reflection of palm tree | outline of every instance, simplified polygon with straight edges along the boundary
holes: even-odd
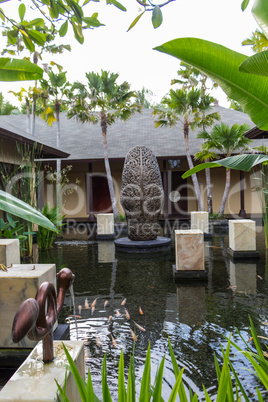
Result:
[[[95,123],[100,123],[103,141],[104,159],[108,184],[113,211],[116,220],[120,220],[116,202],[111,171],[108,157],[107,140],[107,128],[111,125],[118,119],[125,121],[129,119],[135,112],[141,110],[137,102],[133,102],[132,97],[136,98],[135,92],[131,91],[129,83],[124,82],[119,86],[116,81],[119,75],[102,70],[101,74],[92,72],[86,74],[88,82],[86,86],[78,82],[73,85],[72,90],[71,98],[73,102],[70,110],[68,114],[69,117],[75,117],[82,122]]]
[[[252,141],[244,136],[244,134],[250,127],[246,124],[241,125],[235,124],[230,128],[228,124],[223,123],[213,126],[211,133],[203,131],[197,135],[197,138],[201,138],[205,141],[202,146],[202,150],[206,155],[206,153],[210,154],[210,160],[214,154],[211,151],[214,149],[218,151],[225,157],[231,156],[234,152],[238,152],[241,148],[245,150]],[[226,168],[226,180],[225,187],[220,208],[219,215],[223,214],[230,187],[231,170]]]

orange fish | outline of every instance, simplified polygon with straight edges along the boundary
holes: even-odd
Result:
[[[98,347],[101,347],[101,343],[100,338],[96,336],[96,343]]]
[[[126,304],[127,298],[125,298],[121,303],[122,307],[123,306]]]
[[[108,321],[109,323],[111,321],[113,317],[111,316],[109,316]]]
[[[140,306],[139,308],[139,312],[142,316],[143,314],[143,312]]]
[[[129,319],[130,321],[130,314],[129,314],[127,309],[125,309],[125,315],[128,321]]]
[[[79,314],[81,314],[82,308],[81,304],[80,306],[79,304],[78,309]]]
[[[92,316],[95,310],[95,307],[93,305],[91,308],[91,314]]]
[[[111,336],[112,342],[114,347],[117,348],[117,344],[114,338],[112,337],[114,336]]]
[[[146,331],[146,330],[134,321],[133,321],[137,328],[144,332]]]
[[[95,307],[96,306],[97,298],[92,302],[91,307]]]
[[[87,297],[85,300],[85,309],[89,309],[90,308],[89,305]]]
[[[258,278],[262,280],[264,279],[259,275],[257,275]]]
[[[137,338],[135,334],[130,327],[130,332],[132,337],[135,342],[137,341]]]
[[[108,304],[109,302],[107,299],[104,303],[104,307],[105,309]]]
[[[121,315],[120,311],[118,310],[116,310],[116,316],[120,317]]]

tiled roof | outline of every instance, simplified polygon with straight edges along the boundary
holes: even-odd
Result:
[[[154,122],[154,118],[150,109],[144,109],[142,113],[135,114],[131,119],[126,122],[118,121],[107,129],[108,153],[110,159],[125,158],[129,149],[137,145],[144,145],[150,148],[154,152],[157,157],[174,157],[185,155],[183,132],[180,126],[171,128],[167,127],[155,128]],[[60,114],[61,140],[61,149],[70,154],[68,159],[73,160],[86,160],[103,159],[103,151],[101,129],[99,124],[96,125],[78,122],[74,119],[68,119],[65,113]],[[34,138],[39,141],[56,148],[56,124],[50,127],[40,118],[36,118],[36,133]],[[231,125],[235,123],[241,124],[246,123],[253,129],[254,124],[246,114],[216,105],[213,111],[218,111],[221,116],[221,121]],[[25,135],[29,137],[22,128],[26,127],[26,115],[15,115],[13,116],[0,116],[0,128],[11,130],[23,136]],[[198,128],[195,132],[190,132],[189,141],[190,152],[193,154],[199,150],[202,140],[197,140],[195,135],[199,132]]]

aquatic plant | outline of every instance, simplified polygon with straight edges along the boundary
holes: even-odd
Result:
[[[223,362],[221,369],[214,353],[215,366],[218,382],[217,396],[216,401],[237,402],[244,400],[250,402],[250,399],[239,378],[238,374],[234,369],[229,357],[232,345],[238,352],[243,354],[252,365],[253,369],[252,371],[264,388],[268,391],[268,362],[262,349],[254,326],[252,320],[250,320],[252,338],[256,351],[249,347],[248,343],[244,340],[241,334],[237,331],[247,348],[243,350],[235,343],[231,339],[231,333],[228,339],[226,350],[222,349]],[[136,395],[135,384],[135,374],[134,349],[133,354],[130,358],[130,362],[126,387],[125,383],[123,350],[121,352],[119,364],[118,385],[118,402],[134,402],[136,397],[140,401],[156,401],[163,402],[164,400],[161,395],[164,369],[165,357],[162,359],[157,371],[153,385],[151,385],[151,360],[150,343],[147,350],[144,369],[141,381],[140,394]],[[179,369],[170,341],[168,339],[170,356],[172,362],[174,375],[176,380],[169,397],[168,402],[176,401],[178,395],[181,402],[198,402],[197,394],[192,392],[191,388],[187,389],[183,382],[183,373],[184,369]],[[87,382],[82,379],[74,362],[65,346],[63,345],[69,364],[69,369],[73,374],[82,402],[100,401],[94,392],[90,372],[88,369],[88,375]],[[106,361],[107,355],[105,354],[102,367],[102,393],[104,402],[112,402],[112,400],[107,381]],[[69,400],[66,395],[66,385],[63,390],[57,383],[61,401],[68,402]],[[260,402],[265,400],[258,386],[256,388],[257,397]],[[203,386],[205,394],[206,402],[212,401],[205,387]]]

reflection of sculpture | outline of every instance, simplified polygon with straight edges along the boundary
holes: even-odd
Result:
[[[53,344],[53,327],[59,315],[63,305],[66,292],[74,280],[74,276],[69,268],[63,268],[57,275],[57,297],[54,285],[48,282],[43,282],[38,289],[35,299],[30,298],[23,302],[19,308],[14,318],[12,332],[12,338],[15,343],[20,342],[27,334],[29,339],[36,341],[43,340],[43,359],[44,363],[48,363],[54,359]]]
[[[152,151],[144,146],[136,146],[129,151],[125,160],[122,177],[121,198],[121,203],[124,209],[126,215],[128,226],[128,237],[132,240],[156,240],[158,232],[158,218],[162,208],[164,197],[161,176],[156,158]]]

